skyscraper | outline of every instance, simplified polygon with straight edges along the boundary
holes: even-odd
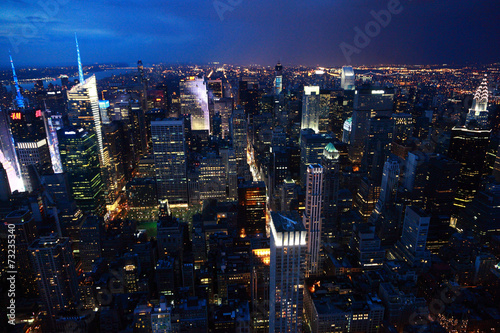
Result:
[[[330,143],[336,142],[334,138],[327,134],[315,134],[311,132],[313,131],[309,129],[307,130],[302,130],[300,134],[300,177],[302,185],[305,185],[306,181],[306,174],[307,166],[310,164],[320,163],[325,147]]]
[[[104,147],[102,132],[102,125],[97,88],[97,83],[95,75],[93,75],[87,79],[84,79],[82,66],[78,42],[75,32],[75,37],[78,59],[79,79],[79,83],[69,90],[67,91],[68,109],[68,119],[71,126],[84,127],[87,131],[95,133],[97,139],[100,165],[103,167],[107,166],[108,162]]]
[[[258,235],[256,234],[265,235],[266,233],[266,188],[264,182],[243,182],[238,187],[238,231],[240,235]]]
[[[70,90],[67,91],[68,107],[68,118],[71,126],[82,127],[87,131],[95,134],[97,141],[97,145],[99,156],[100,165],[103,167],[107,165],[108,160],[105,155],[99,104],[95,74],[81,83],[76,85]]]
[[[426,247],[428,233],[430,222],[430,217],[420,208],[413,206],[407,206],[406,208],[401,238],[396,244],[395,250],[396,257],[405,260],[411,267],[420,267],[425,266],[430,263],[430,254]]]
[[[306,240],[307,234],[304,225],[300,222],[297,214],[291,215],[287,215],[283,213],[271,212],[271,219],[270,226],[271,230],[270,247],[270,307],[269,332],[300,332],[302,328],[303,304],[303,294],[305,271],[305,264],[307,248]]]
[[[281,92],[283,88],[282,84],[283,82],[283,77],[282,75],[283,67],[279,61],[275,67],[275,71],[274,88],[274,95],[279,95]]]
[[[342,67],[341,78],[341,88],[345,90],[354,90],[355,88],[355,74],[353,68],[350,66],[344,66]]]
[[[488,127],[488,112],[487,108],[488,104],[488,97],[489,93],[487,76],[485,75],[480,85],[476,91],[473,99],[472,106],[467,115],[466,120],[466,126],[472,121],[476,121],[478,126],[484,129]]]
[[[207,87],[205,79],[193,76],[180,81],[181,111],[183,115],[191,114],[191,131],[206,131],[210,132],[210,121],[208,105],[208,100]]]
[[[71,251],[71,246],[69,238],[57,238],[48,236],[37,239],[30,245],[29,250],[32,267],[36,276],[40,297],[42,299],[43,309],[49,316],[56,316],[60,311],[69,310],[78,302],[78,281]]]
[[[377,116],[372,118],[368,119],[366,138],[362,160],[362,169],[367,172],[369,178],[373,180],[376,184],[380,184],[384,163],[389,155],[391,144],[393,139],[392,135],[393,131],[393,121],[391,117],[385,116]]]
[[[458,187],[455,198],[455,206],[463,208],[467,203],[471,202],[479,186],[491,133],[491,130],[462,127],[453,127],[452,132],[448,156],[462,164],[458,181]]]
[[[395,159],[388,159],[384,164],[382,179],[381,183],[380,196],[379,201],[382,207],[386,204],[394,202],[397,193],[399,180],[400,171],[400,167],[399,162]]]
[[[316,275],[320,273],[320,252],[321,244],[322,222],[322,204],[323,176],[324,170],[322,166],[318,164],[310,164],[307,169],[306,182],[306,193],[305,210],[303,214],[303,223],[307,231],[307,243],[308,247],[307,268],[307,274]]]
[[[222,138],[227,138],[230,133],[230,119],[232,114],[233,108],[233,98],[222,98],[214,101],[214,114],[219,114],[221,119],[221,130]]]
[[[24,110],[14,111],[10,113],[12,133],[24,183],[26,191],[30,192],[34,190],[35,182],[31,170],[32,166],[36,167],[39,171],[49,171],[51,168],[51,160],[41,110],[23,109]]]
[[[152,121],[151,126],[153,150],[158,196],[158,200],[163,200],[167,199],[172,208],[179,205],[186,206],[188,202],[187,174],[186,159],[186,146],[184,132],[184,119],[180,118],[170,118],[162,120]]]
[[[302,107],[302,114],[301,129],[312,129],[315,133],[319,133],[320,102],[320,86],[304,86],[303,102]]]
[[[15,149],[15,145],[8,117],[9,117],[8,113],[0,108],[0,160],[6,172],[8,179],[11,192],[19,191],[24,193],[25,187],[22,176],[20,164]]]
[[[244,109],[241,108],[233,110],[230,122],[230,131],[232,139],[236,161],[237,167],[237,173],[238,177],[244,176],[246,168],[248,170],[247,159],[247,120]]]
[[[19,288],[20,293],[31,296],[36,295],[36,283],[33,272],[31,268],[30,257],[28,250],[29,245],[34,241],[37,236],[36,222],[29,210],[15,210],[8,214],[5,219],[6,224],[15,224],[15,233],[16,247],[15,247],[18,272],[17,278],[23,288]]]
[[[84,221],[80,228],[80,238],[79,247],[81,263],[82,263],[81,267],[83,271],[88,272],[92,270],[94,262],[98,260],[101,256],[101,219],[97,216],[94,215],[85,217]]]
[[[59,129],[58,134],[62,164],[67,175],[70,187],[75,201],[80,209],[85,212],[91,212],[99,214],[103,213],[104,205],[103,191],[104,187],[99,166],[98,153],[98,145],[95,133],[88,132],[82,128],[72,127]]]
[[[322,230],[322,238],[323,242],[327,242],[331,241],[338,236],[338,195],[340,179],[340,168],[339,161],[340,153],[332,143],[330,143],[325,147],[320,165],[323,167],[323,194],[322,213],[323,217]]]
[[[394,93],[393,89],[376,87],[369,85],[365,85],[355,89],[352,122],[352,130],[350,139],[351,145],[349,152],[349,159],[354,163],[361,163],[365,146],[369,131],[369,119],[379,116],[390,117],[392,114]],[[392,132],[392,128],[387,130]]]

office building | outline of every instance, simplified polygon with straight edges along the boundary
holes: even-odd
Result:
[[[75,202],[80,209],[85,212],[92,212],[98,214],[103,213],[104,205],[104,200],[103,196],[104,184],[101,177],[101,171],[99,165],[98,144],[96,138],[96,134],[77,127],[69,127],[58,130],[61,159]]]
[[[345,275],[337,275],[339,276],[317,279],[309,279],[306,281],[304,297],[304,314],[305,320],[312,333],[338,333],[342,332],[349,333],[359,332],[374,333],[379,332],[384,318],[385,309],[380,299],[375,296],[366,295],[357,284],[357,281],[352,281]]]
[[[467,205],[463,212],[459,216],[457,223],[457,228],[460,230],[472,230],[477,236],[485,238],[500,231],[500,185],[492,183],[494,184],[488,184],[484,190],[479,191],[471,203]]]
[[[8,225],[13,224],[15,233],[15,255],[17,270],[18,273],[16,279],[23,288],[19,288],[19,293],[25,296],[33,296],[37,294],[37,289],[35,277],[30,262],[30,256],[28,250],[29,245],[35,240],[38,235],[36,223],[31,212],[27,210],[16,210],[9,213],[5,218],[5,222]]]
[[[275,67],[274,89],[274,95],[278,95],[282,92],[283,88],[283,76],[282,71],[283,73],[283,67],[279,61]]]
[[[417,267],[421,268],[430,265],[430,253],[426,247],[430,221],[430,217],[420,208],[413,206],[407,206],[405,212],[402,233],[400,240],[396,243],[395,250],[393,253],[396,258],[407,262],[412,267]]]
[[[84,220],[80,228],[80,237],[79,248],[81,264],[81,269],[85,272],[92,271],[93,265],[101,256],[101,220],[98,216],[92,215],[84,217]]]
[[[35,168],[41,173],[52,172],[51,158],[41,110],[25,109],[19,111],[17,110],[10,113],[10,123],[13,139],[15,143],[15,148],[20,166],[22,176],[26,191],[31,192],[34,190],[37,182],[30,168]]]
[[[233,109],[233,103],[234,103],[232,98],[220,98],[214,102],[214,115],[219,115],[221,122],[221,136],[223,139],[230,137],[230,120],[232,115]]]
[[[187,172],[186,165],[186,146],[184,132],[184,119],[169,118],[164,120],[152,121],[151,124],[153,151],[157,186],[158,200],[168,200],[170,206],[176,206],[181,205],[185,207],[188,203]]]
[[[349,245],[350,250],[353,252],[357,260],[357,264],[364,269],[372,269],[381,267],[385,258],[385,251],[381,247],[381,239],[377,236],[375,226],[373,223],[368,222],[366,223],[355,223],[353,226],[352,236]]]
[[[315,133],[319,133],[320,104],[320,86],[304,86],[304,92],[302,102],[302,113],[301,130],[306,129],[312,129]]]
[[[42,301],[42,310],[50,316],[55,316],[60,312],[66,310],[70,310],[77,304],[78,296],[78,282],[74,263],[71,251],[71,246],[69,238],[43,237],[37,239],[30,245],[28,250],[30,254],[32,267],[35,274],[38,287],[39,294]]]
[[[191,115],[191,131],[205,131],[210,132],[210,121],[208,105],[207,83],[203,77],[201,78],[193,76],[182,80],[179,85],[180,87],[181,109],[181,113],[185,115]]]
[[[305,269],[305,264],[307,248],[306,238],[307,232],[304,226],[300,221],[297,215],[286,215],[283,213],[271,212],[271,219],[270,226],[271,230],[270,245],[270,305],[269,332],[298,332],[302,331],[303,300]]]
[[[479,186],[481,177],[483,172],[484,163],[488,146],[490,140],[491,130],[487,130],[462,127],[453,127],[452,132],[448,156],[462,164],[458,181],[458,187],[455,198],[455,207],[464,208],[466,204],[472,201]]]
[[[15,148],[15,146],[9,121],[9,113],[0,108],[0,162],[5,170],[7,175],[11,193],[16,191],[25,192],[25,187],[17,154]]]
[[[259,235],[263,236],[267,233],[266,218],[266,188],[264,182],[243,182],[238,187],[238,233],[240,236],[251,235]]]
[[[399,184],[400,168],[399,162],[395,159],[388,159],[384,164],[382,179],[381,183],[380,196],[379,201],[380,199],[381,206],[392,203],[395,201]]]
[[[392,88],[384,88],[368,85],[363,85],[355,90],[354,99],[352,121],[352,128],[350,141],[351,145],[349,153],[349,157],[352,162],[356,164],[361,163],[363,156],[365,146],[369,132],[369,119],[377,117],[388,117],[392,116],[394,91]],[[392,132],[392,125],[391,128],[385,130]]]
[[[307,231],[307,240],[308,250],[306,275],[318,275],[321,271],[320,252],[321,246],[322,224],[323,220],[322,216],[323,186],[323,182],[324,170],[322,166],[318,164],[310,164],[307,169],[306,182],[306,194],[305,209],[303,213],[303,223]]]
[[[104,141],[102,131],[102,126],[97,89],[97,83],[95,75],[92,76],[81,82],[69,90],[67,91],[68,109],[68,118],[70,125],[75,127],[84,128],[87,132],[95,134],[101,167],[107,166],[108,162],[108,158],[105,152]]]
[[[345,90],[354,90],[355,88],[355,74],[353,68],[350,66],[343,66],[341,72],[341,88]]]
[[[230,131],[235,155],[237,167],[237,174],[239,178],[245,175],[245,171],[248,167],[247,162],[247,122],[247,118],[245,114],[245,110],[240,108],[233,110],[230,122]]]
[[[306,129],[301,131],[300,136],[300,174],[301,184],[305,185],[306,177],[306,172],[308,164],[315,164],[320,163],[325,147],[330,143],[335,143],[335,139],[327,134],[316,134],[310,129]]]
[[[338,195],[340,179],[340,166],[339,161],[340,153],[332,143],[330,143],[325,147],[320,165],[323,167],[323,190],[322,217],[323,215],[322,238],[322,242],[331,242],[338,232]]]

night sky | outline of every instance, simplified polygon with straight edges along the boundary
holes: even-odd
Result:
[[[374,20],[370,12],[386,10],[391,0],[319,0],[315,1],[295,0],[284,1],[280,0],[176,0],[0,0],[0,60],[0,67],[7,67],[9,47],[18,66],[43,65],[75,65],[74,32],[78,34],[83,63],[123,62],[133,64],[140,58],[145,64],[162,63],[203,63],[214,61],[246,65],[250,64],[273,65],[279,59],[285,64],[337,66],[348,63],[340,48],[342,42],[354,46],[355,27],[365,30],[366,24]],[[500,61],[500,22],[500,0],[400,0],[400,13],[393,14],[389,23],[378,31],[368,44],[352,54],[350,64],[443,64],[488,63]]]

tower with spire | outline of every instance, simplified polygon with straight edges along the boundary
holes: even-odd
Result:
[[[281,92],[283,87],[282,86],[282,80],[283,80],[282,76],[282,72],[283,68],[280,62],[279,61],[275,67],[275,72],[274,89],[274,93],[275,95],[279,95]]]
[[[488,110],[487,110],[489,90],[488,89],[488,84],[487,75],[485,75],[481,83],[477,89],[474,95],[472,106],[467,115],[466,120],[466,126],[470,124],[472,121],[476,121],[478,127],[483,128],[487,128],[488,124]]]
[[[13,61],[12,56],[9,51],[9,55],[13,74],[13,79],[15,86],[16,89],[15,106],[20,109],[24,109],[25,108],[25,104],[24,99],[21,94],[17,76],[16,73]]]
[[[75,38],[77,53],[79,76],[79,83],[67,91],[68,105],[68,118],[71,126],[76,126],[83,127],[89,131],[95,133],[97,137],[100,161],[103,167],[108,165],[108,158],[104,146],[102,131],[102,125],[96,79],[95,75],[93,75],[87,79],[84,78],[78,42],[77,37],[75,32]]]
[[[77,36],[76,31],[75,33],[75,39],[77,51],[78,65],[79,77],[79,81],[82,85],[84,81],[83,69],[82,66],[80,53]]]

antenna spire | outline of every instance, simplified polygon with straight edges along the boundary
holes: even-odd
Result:
[[[17,76],[16,74],[14,65],[13,60],[9,49],[9,55],[12,69],[13,75],[13,79],[15,84],[16,92],[16,97],[15,99],[17,106],[21,109],[25,108],[24,99],[21,94]]]
[[[82,66],[80,53],[77,37],[76,31],[75,33],[75,39],[77,51],[78,62],[79,80],[82,85],[84,81],[84,79]]]

